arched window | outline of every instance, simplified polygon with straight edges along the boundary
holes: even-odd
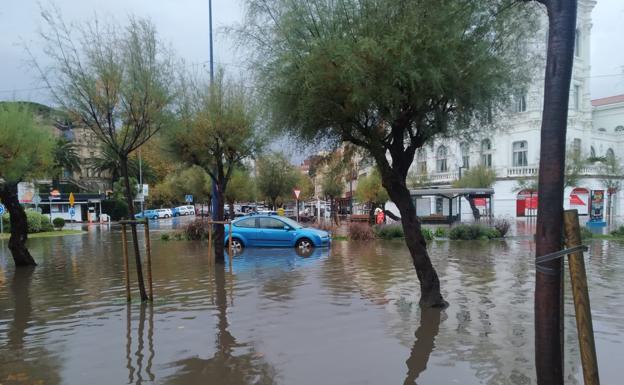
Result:
[[[460,144],[460,149],[462,160],[462,167],[468,169],[470,165],[469,164],[469,153],[470,147],[469,149],[469,144],[465,142],[464,142]]]
[[[597,131],[602,132],[606,132],[606,129],[603,127],[601,127],[597,129],[599,130]]]
[[[513,151],[513,167],[526,167],[528,164],[528,145],[527,141],[517,141],[513,143],[512,147]]]
[[[425,148],[420,148],[417,153],[417,173],[421,175],[426,175],[427,173],[427,152]]]
[[[592,158],[596,158],[596,152],[594,147],[592,145],[590,148],[590,157]]]
[[[619,125],[615,127],[615,132],[619,132],[624,131],[624,126],[620,125]]]
[[[492,145],[490,140],[488,139],[484,139],[481,143],[481,164],[487,167],[492,167]]]
[[[609,148],[608,148],[605,154],[605,157],[608,159],[614,159],[615,157],[613,149]]]
[[[436,154],[436,171],[440,173],[443,173],[448,171],[447,162],[447,150],[445,146],[442,145],[438,147]]]

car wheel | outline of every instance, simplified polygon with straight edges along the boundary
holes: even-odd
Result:
[[[168,214],[165,214],[164,217],[166,219],[170,217]]]
[[[300,251],[309,250],[313,248],[314,246],[311,240],[307,238],[302,238],[298,240],[296,244],[296,248]]]
[[[233,237],[232,240],[232,248],[235,254],[239,253],[243,250],[244,246],[241,240]]]

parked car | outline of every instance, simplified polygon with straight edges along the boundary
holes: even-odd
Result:
[[[176,207],[172,210],[173,216],[178,216],[195,215],[195,207],[191,205],[184,205],[186,206],[182,206]]]
[[[163,209],[157,209],[155,210],[158,216],[158,218],[169,218],[173,216],[172,210],[170,209],[165,208]]]
[[[257,214],[238,218],[232,222],[232,244],[235,251],[239,251],[246,247],[295,247],[301,250],[308,250],[315,247],[326,247],[330,245],[330,234],[325,231],[313,228],[305,228],[295,221],[288,218],[272,215]],[[229,239],[229,225],[225,225],[225,245],[227,246]]]
[[[135,218],[138,219],[146,218],[149,219],[158,219],[159,216],[155,209],[148,209],[150,210],[145,210],[136,214],[135,213]]]

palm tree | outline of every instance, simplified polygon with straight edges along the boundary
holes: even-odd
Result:
[[[116,182],[120,179],[121,162],[117,153],[107,144],[102,145],[99,157],[93,158],[89,161],[91,167],[98,173],[110,175],[110,182],[111,190],[115,182]],[[138,160],[133,159],[128,159],[128,173],[130,177],[136,177],[138,180],[139,172]],[[147,169],[147,165],[142,168]]]
[[[80,172],[81,168],[81,162],[74,143],[63,138],[58,138],[54,147],[53,162],[53,186],[57,189],[61,178],[67,175],[70,177],[76,172]]]

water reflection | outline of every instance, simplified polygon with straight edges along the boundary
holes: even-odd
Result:
[[[424,372],[427,366],[430,356],[434,349],[435,345],[435,339],[438,335],[443,311],[439,309],[421,309],[420,324],[415,333],[415,340],[411,350],[409,358],[406,362],[408,370],[404,385],[415,384],[420,374]]]
[[[235,337],[230,333],[227,315],[228,303],[226,289],[226,274],[224,265],[216,265],[214,272],[215,293],[217,314],[217,327],[215,339],[216,350],[212,357],[205,359],[198,357],[192,357],[174,362],[171,366],[176,369],[176,374],[167,379],[166,384],[206,384],[237,385],[258,384],[263,385],[276,384],[276,370],[263,359],[262,355],[257,352],[249,344],[237,342]]]
[[[139,318],[137,328],[137,333],[136,352],[132,353],[133,346],[132,329],[132,304],[126,304],[126,367],[128,370],[128,384],[143,384],[145,381],[144,374],[149,381],[154,381],[155,377],[152,368],[155,355],[154,340],[154,333],[153,304],[141,303],[139,306]],[[145,331],[146,313],[149,313],[147,320],[147,332]],[[146,353],[145,338],[147,338],[147,351]],[[147,360],[144,359],[147,353]]]

